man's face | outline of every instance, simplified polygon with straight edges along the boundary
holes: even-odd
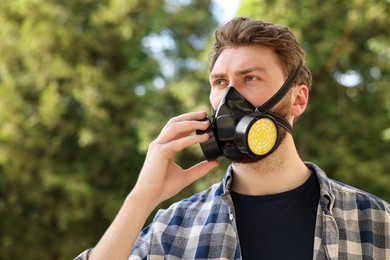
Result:
[[[279,60],[275,53],[269,48],[257,45],[252,45],[226,49],[222,52],[218,58],[209,77],[211,87],[210,100],[212,107],[216,110],[225,93],[228,86],[234,86],[238,92],[248,100],[255,107],[260,106],[274,95],[281,87],[287,78],[284,74]],[[290,110],[292,102],[291,97],[291,90],[271,111],[285,118],[291,122]],[[247,156],[232,160],[241,163],[249,163],[259,161],[259,159],[254,159]],[[283,128],[279,127],[280,138],[280,142],[282,142],[287,133]]]
[[[210,101],[213,108],[216,109],[224,95],[228,86],[234,86],[238,92],[242,95],[254,106],[260,106],[279,90],[287,78],[283,73],[279,59],[270,48],[257,45],[252,45],[226,49],[222,52],[218,58],[210,74],[209,80],[211,86]]]

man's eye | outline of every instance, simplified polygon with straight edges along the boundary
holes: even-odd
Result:
[[[246,79],[246,81],[254,81],[258,80],[258,77],[254,76],[247,76]]]
[[[224,80],[217,80],[215,81],[214,81],[213,85],[216,86],[227,86],[227,82]]]

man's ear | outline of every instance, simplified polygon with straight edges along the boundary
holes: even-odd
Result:
[[[293,93],[292,94],[292,101],[291,116],[296,117],[300,116],[304,111],[306,108],[309,96],[309,90],[307,86],[302,84],[302,85],[297,86],[292,88]]]

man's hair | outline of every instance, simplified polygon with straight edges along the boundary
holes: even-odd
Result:
[[[255,45],[259,45],[271,48],[281,61],[283,71],[286,77],[292,74],[295,69],[301,64],[303,64],[295,81],[295,84],[305,84],[310,90],[312,82],[312,79],[310,71],[304,63],[305,53],[303,49],[297,41],[293,33],[286,27],[280,26],[265,22],[244,17],[237,17],[217,28],[215,35],[215,41],[209,56],[210,66],[210,70],[212,70],[218,57],[225,49],[242,46]]]

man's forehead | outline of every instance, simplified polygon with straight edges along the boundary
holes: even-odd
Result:
[[[252,45],[250,46],[241,46],[232,48],[228,48],[223,51],[218,57],[211,70],[210,75],[221,75],[225,73],[233,73],[244,74],[248,72],[254,72],[269,74],[273,71],[281,69],[281,65],[278,57],[271,48],[260,45]]]

